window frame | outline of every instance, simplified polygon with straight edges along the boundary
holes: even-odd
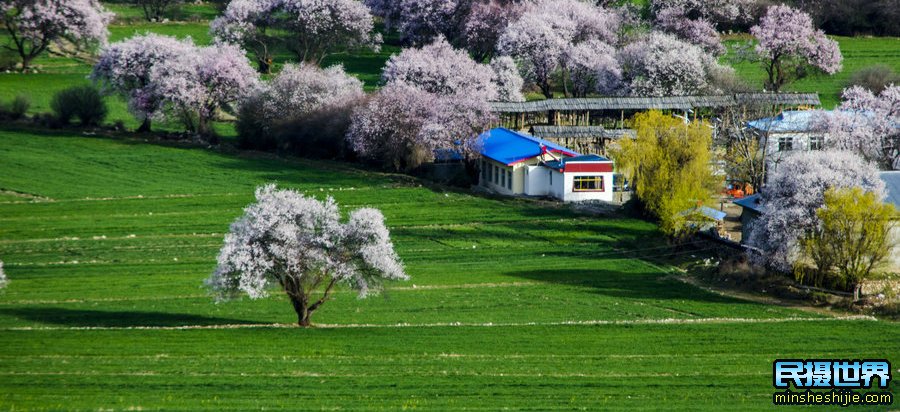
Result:
[[[572,192],[605,192],[605,180],[603,175],[583,175],[581,176],[574,176],[573,179]],[[579,188],[579,183],[583,184],[589,182],[598,185],[594,188]]]
[[[794,149],[794,138],[791,136],[778,136],[778,152],[793,151]]]

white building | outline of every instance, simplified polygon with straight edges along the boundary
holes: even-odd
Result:
[[[480,140],[482,157],[480,164],[479,185],[484,188],[505,195],[551,196],[564,201],[577,201],[594,200],[613,201],[613,161],[597,155],[581,155],[570,149],[551,142],[503,128],[496,128],[482,134]]]
[[[746,124],[760,136],[760,144],[766,147],[767,168],[773,170],[784,157],[793,152],[815,150],[823,150],[825,146],[825,133],[814,131],[813,124],[815,116],[821,115],[822,111],[806,110],[808,111],[785,111],[776,116],[751,121]]]

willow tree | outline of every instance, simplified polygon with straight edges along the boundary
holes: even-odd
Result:
[[[613,153],[618,168],[631,181],[637,196],[646,212],[659,219],[661,228],[667,235],[677,236],[685,231],[685,219],[682,212],[708,200],[718,183],[711,167],[712,154],[711,150],[712,138],[711,128],[697,121],[686,123],[681,119],[665,115],[658,111],[651,111],[636,115],[634,119],[636,139],[623,139]]]
[[[862,281],[869,278],[890,257],[897,240],[892,237],[892,229],[897,211],[892,204],[882,202],[877,194],[858,187],[850,188],[831,188],[826,191],[824,197],[824,205],[815,212],[820,221],[819,225],[806,236],[801,243],[805,253],[815,264],[816,279],[820,281],[826,277],[833,276],[845,287],[854,291],[854,300],[858,300]],[[807,271],[799,267],[795,272],[802,282],[802,277]]]

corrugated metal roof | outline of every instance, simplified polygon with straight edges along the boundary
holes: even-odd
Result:
[[[631,129],[606,129],[601,126],[557,126],[537,125],[532,127],[532,133],[536,136],[543,138],[575,138],[598,137],[609,139],[618,139],[624,136],[632,137],[636,137],[636,132]]]
[[[704,107],[708,108],[732,106],[740,104],[771,104],[794,105],[820,105],[818,94],[814,93],[745,93],[730,95],[686,96],[640,97],[567,98],[557,99],[549,99],[521,102],[491,102],[494,112],[509,113],[543,112],[552,110],[565,111],[616,110],[680,109],[685,110]]]
[[[763,213],[765,209],[760,203],[760,194],[752,194],[754,195],[747,196],[737,200],[734,200],[733,203],[738,205],[744,208],[750,209],[754,211],[759,213]]]
[[[784,111],[776,116],[764,118],[748,122],[747,125],[752,128],[765,132],[776,133],[807,132],[811,130],[812,123],[816,116],[824,113],[824,111],[814,110],[808,111]]]
[[[503,128],[494,128],[478,136],[482,155],[489,158],[507,165],[538,156],[543,153],[542,146],[546,147],[547,150],[562,153],[568,156],[577,156],[581,154],[558,144]]]
[[[880,172],[880,178],[885,182],[887,195],[885,201],[886,202],[893,203],[898,210],[900,210],[900,171],[886,171],[884,172]]]

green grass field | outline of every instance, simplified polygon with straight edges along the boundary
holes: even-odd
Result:
[[[656,258],[670,253],[652,223],[628,218],[595,218],[528,201],[491,199],[426,187],[409,178],[363,171],[341,163],[224,154],[192,148],[46,132],[0,130],[0,254],[11,282],[0,294],[0,410],[395,409],[627,409],[771,409],[772,361],[777,358],[900,358],[900,327],[895,323],[870,319],[844,320],[817,313],[755,303],[706,292],[673,279],[667,266]],[[385,213],[397,250],[413,279],[389,285],[384,294],[361,301],[343,289],[313,319],[322,327],[305,330],[289,326],[296,319],[288,301],[276,292],[269,298],[215,304],[201,284],[212,270],[225,230],[251,200],[254,186],[271,181],[319,197],[334,196],[345,210],[363,206],[376,206]],[[691,260],[690,251],[671,254],[672,260]]]
[[[892,67],[895,72],[900,72],[900,38],[878,37],[841,37],[837,36],[832,38],[838,42],[843,56],[843,70],[832,76],[824,75],[815,75],[798,81],[788,86],[784,91],[811,92],[818,92],[824,108],[831,109],[840,102],[841,91],[846,87],[851,75],[862,68],[878,64],[883,64]],[[748,62],[739,62],[733,65],[740,77],[747,80],[751,85],[758,86],[761,90],[766,76],[765,72],[759,64]],[[725,42],[731,49],[740,42],[747,43],[746,39],[732,39]]]

